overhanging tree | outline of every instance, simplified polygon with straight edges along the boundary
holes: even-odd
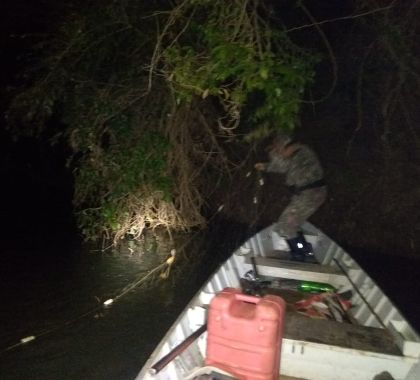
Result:
[[[94,239],[104,235],[117,241],[125,236],[140,237],[145,228],[163,227],[176,230],[188,230],[193,227],[206,225],[202,210],[209,192],[208,183],[231,173],[235,166],[226,149],[227,141],[249,142],[266,136],[274,130],[294,128],[305,88],[313,77],[314,56],[291,42],[279,21],[271,22],[269,3],[262,0],[210,0],[150,1],[127,0],[122,2],[106,1],[92,1],[79,12],[70,14],[58,34],[39,49],[40,59],[37,69],[27,73],[32,80],[16,95],[9,111],[9,120],[20,126],[13,131],[35,134],[45,130],[48,120],[53,116],[61,121],[64,127],[52,140],[65,139],[73,150],[68,164],[73,168],[75,187],[74,202],[81,230],[87,239]]]

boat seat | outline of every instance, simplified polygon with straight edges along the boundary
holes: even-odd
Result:
[[[403,356],[401,351],[396,344],[390,332],[384,329],[351,324],[327,320],[311,318],[296,312],[288,311],[285,317],[285,323],[284,338],[289,339],[342,347],[362,351],[375,352],[383,354]]]
[[[267,257],[255,257],[255,262],[257,266],[258,274],[263,276],[301,280],[319,282],[331,284],[337,288],[350,285],[346,276],[338,269],[331,266],[327,266],[311,263],[293,261]],[[246,264],[251,264],[251,258],[246,255],[245,260]]]

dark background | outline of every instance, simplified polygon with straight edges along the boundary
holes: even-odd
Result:
[[[0,169],[1,187],[2,243],[0,249],[4,250],[15,249],[20,247],[28,249],[42,247],[43,251],[54,250],[66,242],[75,242],[78,238],[74,223],[71,200],[72,194],[72,178],[70,170],[65,167],[67,148],[61,144],[51,146],[47,140],[48,136],[38,139],[28,137],[14,141],[6,129],[5,113],[11,92],[24,80],[19,73],[22,68],[33,63],[31,48],[49,34],[56,26],[60,19],[64,6],[55,2],[41,1],[34,2],[18,0],[16,1],[2,1],[0,5],[0,89]]]
[[[71,172],[66,166],[67,147],[60,144],[51,146],[45,137],[40,139],[26,138],[14,141],[6,130],[3,116],[9,100],[8,96],[10,87],[18,86],[23,80],[19,76],[20,69],[32,61],[31,48],[56,27],[66,10],[77,6],[77,2],[33,1],[2,1],[0,5],[0,86],[0,107],[2,115],[0,129],[0,158],[1,202],[0,212],[2,224],[0,249],[4,260],[15,260],[19,262],[36,252],[39,258],[51,255],[72,254],[65,247],[80,245],[80,237],[75,225],[71,202],[73,187]],[[325,166],[330,185],[330,200],[314,217],[313,222],[352,253],[407,316],[410,321],[420,330],[420,311],[418,303],[420,266],[418,247],[411,252],[400,248],[410,235],[418,239],[419,232],[413,233],[419,220],[417,207],[409,207],[400,211],[410,216],[395,226],[400,231],[384,242],[383,231],[374,231],[379,218],[369,197],[360,200],[360,194],[354,195],[341,179],[345,173],[356,176],[363,172],[370,180],[375,177],[376,162],[364,139],[357,141],[356,153],[349,164],[343,153],[354,125],[354,116],[349,103],[348,83],[344,79],[346,70],[350,70],[343,55],[337,55],[340,72],[340,82],[333,96],[325,103],[317,107],[305,106],[302,117],[303,126],[299,131],[300,137],[314,146]],[[253,215],[249,208],[252,191],[246,192],[247,186],[238,181],[238,186],[229,193],[230,208],[226,208],[226,217],[239,223],[252,221]],[[267,206],[260,220],[261,227],[274,221],[284,205],[282,194],[278,189],[276,179],[272,177],[272,183],[267,185],[264,196]],[[323,28],[338,53],[345,48],[344,41],[348,43],[353,24],[347,20],[334,23],[326,24]],[[320,1],[311,8],[318,19],[343,16],[351,10],[351,2]],[[331,82],[331,65],[326,61],[318,66],[317,84],[314,90],[321,94]],[[308,31],[297,37],[316,47],[323,46],[314,36],[313,31]],[[292,21],[297,25],[307,22],[302,15]],[[353,223],[353,235],[349,234],[349,228],[344,228],[344,223]],[[365,241],[366,235],[373,235],[368,244],[358,242]],[[357,229],[360,224],[370,228]],[[413,173],[412,179],[418,180],[417,174]],[[420,186],[420,180],[413,184]],[[350,213],[354,208],[358,212]],[[368,188],[366,194],[371,195]]]

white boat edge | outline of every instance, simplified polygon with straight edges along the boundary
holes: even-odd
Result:
[[[258,265],[259,274],[288,278],[303,279],[329,283],[342,291],[358,287],[359,293],[355,291],[351,300],[355,306],[350,312],[360,325],[388,329],[391,333],[402,354],[393,355],[364,351],[317,343],[283,338],[281,357],[281,375],[300,379],[315,380],[371,380],[382,371],[388,371],[395,380],[420,380],[420,337],[397,308],[351,256],[320,230],[310,223],[306,223],[303,227],[307,240],[312,243],[317,261],[326,266],[339,268],[346,273],[340,275],[328,273],[308,273],[301,273],[297,270],[268,265]],[[248,271],[252,269],[245,256],[251,254],[257,257],[267,257],[267,253],[282,248],[283,241],[272,230],[273,224],[247,240],[214,272],[189,303],[165,335],[142,368],[135,380],[183,380],[194,369],[203,365],[206,341],[206,333],[196,340],[185,352],[175,359],[157,374],[151,374],[151,366],[204,324],[206,319],[206,308],[215,294],[227,287],[240,287],[239,279]]]

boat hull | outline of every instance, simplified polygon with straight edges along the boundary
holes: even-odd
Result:
[[[341,323],[334,321],[319,321],[304,317],[292,312],[286,312],[285,328],[280,359],[281,376],[312,380],[371,380],[382,371],[387,371],[397,380],[420,380],[420,337],[399,311],[377,285],[363,270],[352,257],[321,231],[308,222],[304,226],[306,239],[313,245],[318,264],[296,263],[272,257],[278,253],[279,239],[270,226],[252,237],[236,250],[232,255],[210,278],[191,301],[156,348],[135,380],[158,379],[178,380],[186,378],[195,368],[203,366],[207,342],[206,332],[196,340],[181,354],[157,374],[151,374],[150,367],[206,322],[208,305],[215,295],[227,287],[240,288],[241,278],[253,268],[250,257],[255,256],[259,275],[275,278],[316,281],[330,284],[340,291],[352,291],[351,301],[353,306],[348,313],[356,324]]]

